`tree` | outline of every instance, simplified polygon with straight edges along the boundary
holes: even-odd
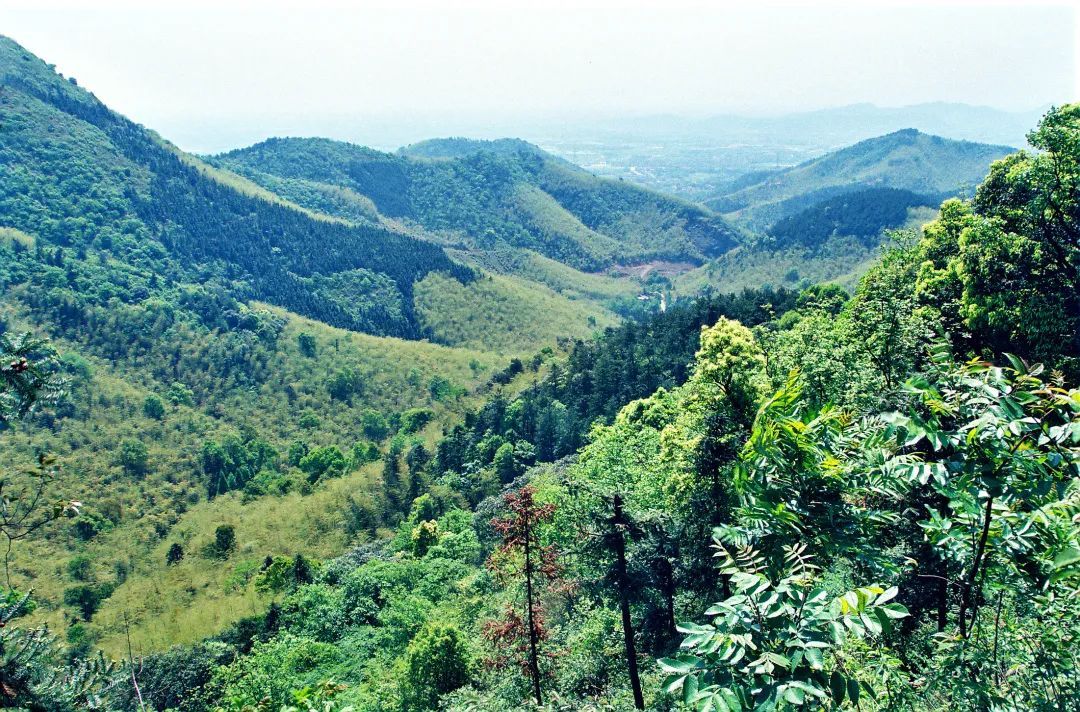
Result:
[[[687,652],[659,661],[667,677],[663,685],[668,692],[679,693],[684,703],[701,712],[717,710],[774,710],[787,705],[819,707],[840,706],[847,699],[857,708],[862,688],[859,680],[846,673],[833,657],[848,637],[862,638],[893,630],[893,621],[907,617],[906,609],[894,601],[898,589],[867,586],[833,597],[815,583],[816,570],[802,545],[785,547],[784,565],[774,568],[750,548],[733,555],[721,547],[724,558],[720,571],[732,579],[733,595],[707,609],[711,624],[683,624],[679,630],[688,635],[681,646]]]
[[[10,564],[14,543],[25,539],[51,522],[65,516],[76,517],[81,506],[80,501],[48,500],[48,491],[57,474],[56,457],[44,452],[37,455],[36,466],[12,472],[0,470],[0,530],[5,540],[4,559],[5,581],[11,589]],[[56,353],[43,341],[35,339],[28,334],[13,337],[0,332],[0,431],[31,412],[39,405],[56,401],[60,397],[64,383],[57,374]]]
[[[135,476],[142,476],[147,472],[149,460],[149,454],[145,444],[138,440],[129,439],[121,442],[120,451],[118,457],[118,462],[127,474]]]
[[[457,627],[450,624],[434,622],[425,625],[409,644],[405,654],[405,706],[407,710],[430,710],[436,708],[440,696],[467,685],[471,679],[471,658],[465,637]]]
[[[920,269],[917,290],[926,309],[942,312],[957,346],[987,348],[994,353],[1010,352],[1066,369],[1073,376],[1080,374],[1080,197],[1080,104],[1051,109],[1027,139],[1040,153],[1022,151],[995,162],[970,205],[951,200],[943,205],[940,221],[928,227],[921,247],[926,261]],[[971,332],[971,339],[962,338],[955,321]]]
[[[422,521],[414,527],[411,533],[411,541],[413,553],[416,557],[421,558],[425,556],[430,548],[438,542],[440,532],[439,531],[438,522],[434,520]]]
[[[515,460],[515,449],[512,443],[507,442],[500,446],[496,451],[492,462],[496,476],[501,483],[509,483],[518,475],[519,471],[517,463]]]
[[[213,557],[222,559],[226,558],[231,554],[235,547],[235,528],[231,525],[218,525],[215,531],[214,540],[210,546],[210,552]]]
[[[184,558],[184,553],[182,545],[178,542],[174,542],[169,549],[166,556],[166,563],[171,566],[179,563]]]
[[[297,337],[298,346],[302,355],[309,358],[313,358],[316,356],[317,348],[316,340],[314,336],[306,332],[301,332]]]
[[[347,468],[347,462],[343,453],[335,446],[328,446],[314,449],[303,457],[299,463],[300,469],[307,473],[308,480],[313,483],[321,479],[341,476]]]
[[[143,402],[143,412],[146,417],[155,420],[160,420],[164,418],[165,412],[164,402],[157,395],[148,395]]]
[[[645,708],[638,668],[637,654],[630,610],[630,583],[627,565],[626,544],[625,536],[631,525],[624,511],[622,497],[615,493],[612,503],[613,512],[610,523],[611,530],[609,535],[615,554],[615,566],[613,572],[618,593],[621,621],[623,632],[628,673],[636,708],[641,710]]]
[[[338,400],[344,402],[349,402],[354,394],[360,391],[361,387],[360,375],[351,369],[344,369],[335,373],[327,382],[327,390],[332,399]]]
[[[389,433],[390,429],[386,419],[380,412],[370,409],[365,409],[361,415],[361,426],[365,435],[375,442],[381,442]]]
[[[503,502],[509,514],[492,520],[492,526],[502,539],[502,543],[489,559],[488,566],[501,581],[524,585],[524,618],[512,608],[508,608],[502,621],[491,621],[485,625],[485,633],[500,648],[511,646],[520,657],[519,661],[530,677],[533,695],[538,705],[542,705],[541,674],[539,658],[541,644],[547,637],[542,608],[542,592],[557,583],[561,571],[556,546],[542,543],[540,528],[554,516],[555,505],[537,503],[533,486],[527,485],[517,491],[506,494]]]
[[[58,364],[55,352],[45,341],[33,337],[29,333],[13,336],[0,332],[0,424],[7,424],[28,414],[40,403],[54,402],[61,396],[64,383],[57,374]]]
[[[175,380],[170,386],[166,394],[166,399],[175,406],[194,406],[194,395],[190,388],[183,383]]]

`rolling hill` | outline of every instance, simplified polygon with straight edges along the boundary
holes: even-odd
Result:
[[[779,220],[837,195],[867,188],[895,188],[938,199],[971,188],[985,175],[990,163],[1012,152],[1009,147],[950,140],[908,129],[863,141],[793,167],[772,172],[758,173],[735,183],[725,192],[706,201],[708,206],[758,233]]]
[[[349,223],[317,216],[176,150],[151,132],[112,111],[93,96],[9,39],[0,40],[0,163],[0,225],[35,235],[47,244],[99,255],[103,261],[121,261],[140,273],[143,288],[152,291],[178,282],[216,279],[241,284],[245,293],[325,322],[362,331],[415,338],[421,334],[412,305],[412,286],[434,270],[468,282],[474,272],[451,261],[440,247],[374,224]]]
[[[287,138],[270,140],[208,159],[216,165],[236,172],[304,206],[346,216],[350,213],[329,206],[323,196],[344,192],[370,201],[382,218],[421,228],[446,244],[461,248],[487,250],[507,245],[531,250],[581,270],[597,271],[615,264],[665,260],[701,261],[722,254],[736,245],[740,236],[723,219],[701,207],[616,180],[600,179],[521,140],[477,141],[456,138],[425,141],[391,154],[328,139]]]

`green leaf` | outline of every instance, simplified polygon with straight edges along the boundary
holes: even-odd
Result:
[[[843,703],[846,695],[846,680],[839,672],[835,671],[831,674],[829,684],[834,704],[838,707]]]
[[[1068,548],[1059,553],[1055,558],[1052,564],[1053,570],[1059,570],[1080,562],[1080,546],[1074,543]]]
[[[783,691],[782,698],[786,701],[798,705],[802,705],[806,699],[806,693],[800,688],[793,686],[789,686]]]
[[[683,688],[685,682],[688,676],[686,675],[670,675],[664,679],[663,686],[664,691],[669,694],[674,694],[678,691]]]
[[[682,688],[683,698],[684,704],[690,704],[695,698],[697,696],[699,684],[698,677],[694,675],[691,675],[686,678]]]
[[[883,613],[891,619],[901,619],[909,616],[909,612],[904,605],[897,603],[891,603],[876,609],[880,612]]]
[[[860,687],[858,681],[854,679],[847,679],[847,696],[853,706],[857,707],[860,697]]]
[[[873,605],[881,605],[896,597],[898,594],[898,588],[894,586],[889,588],[876,598]]]
[[[700,669],[704,667],[704,661],[700,658],[687,654],[681,654],[676,656],[660,659],[658,662],[662,669],[669,674],[674,674],[685,675]]]

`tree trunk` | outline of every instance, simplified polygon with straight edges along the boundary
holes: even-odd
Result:
[[[618,587],[621,617],[629,676],[634,697],[635,707],[640,710],[645,708],[638,668],[634,635],[631,619],[628,589],[629,585],[626,562],[625,541],[622,527],[627,524],[623,513],[621,496],[615,494],[613,523],[615,530],[614,540],[616,552],[616,578]]]
[[[988,497],[986,504],[983,525],[974,555],[971,569],[963,586],[958,618],[961,638],[967,639],[970,633],[967,618],[969,608],[973,611],[971,627],[974,628],[975,608],[978,604],[976,597],[975,586],[984,559],[985,551],[992,519],[992,508],[994,497]]]
[[[526,522],[524,536],[524,545],[527,613],[527,619],[529,642],[529,664],[534,696],[538,705],[542,705],[542,699],[540,681],[540,674],[538,662],[538,643],[535,622],[535,609],[533,583],[533,570],[531,556],[531,527]]]

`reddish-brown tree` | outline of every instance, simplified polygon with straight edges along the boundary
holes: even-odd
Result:
[[[539,526],[551,519],[555,511],[554,504],[538,504],[535,500],[535,488],[527,485],[518,491],[507,494],[504,499],[508,514],[493,520],[492,525],[502,538],[502,543],[488,560],[488,567],[504,582],[524,585],[524,616],[512,606],[508,606],[503,620],[489,621],[485,628],[486,635],[502,653],[496,663],[505,664],[514,657],[529,676],[537,704],[542,704],[540,662],[540,646],[547,636],[543,615],[542,594],[558,586],[561,572],[555,545],[541,543]]]

